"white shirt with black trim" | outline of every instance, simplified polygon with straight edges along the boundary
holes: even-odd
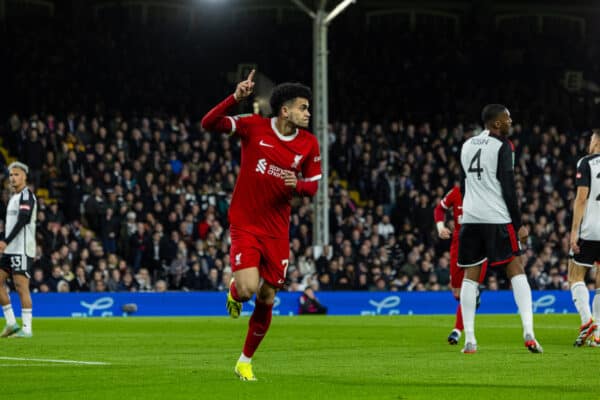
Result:
[[[463,207],[462,224],[502,224],[513,223],[517,229],[521,224],[521,218],[517,200],[514,179],[513,145],[505,138],[493,135],[485,129],[480,134],[469,139],[463,144],[461,152],[461,162],[463,173]]]
[[[580,227],[580,238],[585,240],[594,241],[600,241],[600,154],[595,154],[584,157],[579,160],[577,165],[576,186],[589,187],[589,194],[586,203],[584,213]]]
[[[36,250],[36,228],[37,206],[37,200],[34,194],[26,187],[22,191],[11,196],[7,208],[5,230],[5,239],[9,236],[17,223],[20,213],[28,217],[28,222],[8,244],[4,252],[6,254],[25,255],[34,258]]]

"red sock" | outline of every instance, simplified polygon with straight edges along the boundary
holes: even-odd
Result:
[[[464,328],[461,307],[460,302],[457,308],[456,315],[455,329],[457,329],[462,332]]]
[[[241,301],[237,292],[237,289],[235,285],[235,281],[232,281],[229,288],[229,291],[232,297],[235,301],[241,302]]]
[[[264,303],[257,299],[254,311],[249,321],[249,327],[243,350],[243,354],[247,357],[251,358],[260,344],[268,330],[271,322],[273,305]]]

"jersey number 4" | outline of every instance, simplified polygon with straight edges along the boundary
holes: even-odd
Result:
[[[481,175],[483,171],[483,168],[481,168],[481,155],[482,149],[479,149],[475,154],[470,163],[468,171],[470,173],[477,173],[477,179],[481,181]]]

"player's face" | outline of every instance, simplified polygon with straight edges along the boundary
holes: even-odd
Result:
[[[309,103],[308,99],[298,97],[292,101],[287,103],[283,108],[283,114],[288,118],[286,119],[297,127],[303,128],[307,128],[309,125],[311,115],[309,111]]]
[[[499,122],[499,127],[498,127],[501,133],[505,136],[509,134],[510,133],[510,129],[512,125],[512,120],[510,116],[510,111],[506,110],[502,113],[501,113],[497,121],[496,120],[497,125]]]
[[[12,190],[16,192],[20,192],[25,186],[26,179],[26,175],[24,171],[19,168],[11,168],[9,176],[9,183]]]

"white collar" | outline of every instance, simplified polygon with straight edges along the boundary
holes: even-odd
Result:
[[[271,125],[273,130],[280,140],[285,141],[291,141],[296,138],[299,132],[300,131],[296,128],[295,132],[291,135],[286,136],[286,135],[281,134],[278,130],[276,124],[276,117],[272,117],[271,120]]]

